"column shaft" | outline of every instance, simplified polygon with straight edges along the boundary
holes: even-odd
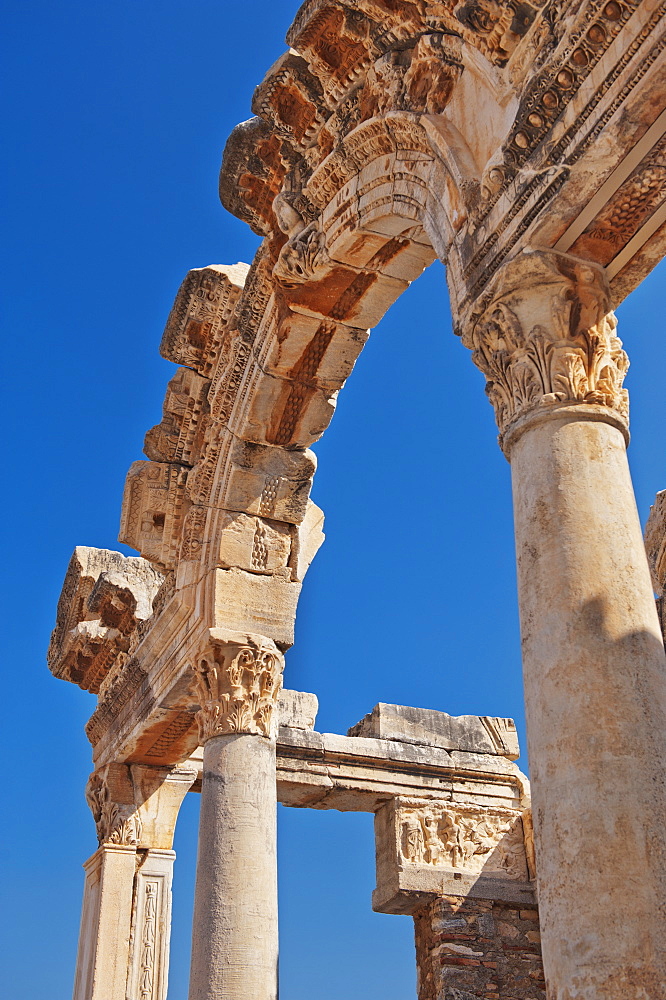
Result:
[[[511,449],[529,756],[531,769],[544,966],[552,1000],[625,1000],[629,997],[659,998],[666,982],[666,661],[630,478],[623,435],[612,425],[560,413],[526,428]]]
[[[274,1000],[277,996],[277,965],[278,943],[277,915],[276,806],[275,741],[256,735],[232,734],[211,737],[205,744],[194,916],[190,1000]]]

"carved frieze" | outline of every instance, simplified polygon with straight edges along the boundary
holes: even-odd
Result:
[[[461,800],[456,794],[453,799],[396,797],[385,804],[376,812],[375,827],[377,862],[377,888],[373,895],[373,907],[383,912],[412,913],[430,899],[442,894],[465,895],[518,902],[532,902],[534,873],[529,810],[480,805],[478,801]]]
[[[239,635],[226,641],[216,641],[204,650],[195,665],[195,689],[199,704],[197,717],[202,744],[212,737],[232,733],[257,734],[268,737],[271,733],[271,723],[282,683],[283,659],[278,649],[269,639]]]
[[[473,360],[487,377],[486,390],[494,409],[502,438],[515,421],[538,408],[585,404],[608,407],[624,425],[628,418],[628,394],[622,385],[628,366],[628,359],[616,334],[616,320],[610,309],[610,299],[606,280],[601,269],[565,255],[536,251],[522,253],[502,268],[463,332],[463,342],[473,350]]]
[[[521,814],[498,810],[479,810],[478,806],[461,804],[449,805],[398,799],[396,806],[396,819],[400,831],[399,840],[400,860],[402,864],[441,866],[474,874],[494,875],[506,878],[527,879],[528,874]]]

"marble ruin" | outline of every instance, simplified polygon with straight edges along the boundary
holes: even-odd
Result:
[[[666,18],[659,0],[305,0],[287,34],[287,49],[254,92],[251,118],[237,127],[226,144],[220,180],[221,203],[263,238],[253,264],[211,265],[188,273],[167,322],[160,351],[179,366],[167,389],[162,422],[145,436],[146,460],[133,463],[127,478],[119,537],[140,556],[77,547],[66,577],[48,658],[52,673],[97,694],[98,704],[87,726],[95,765],[86,791],[100,846],[87,863],[75,1000],[165,1000],[167,984],[173,833],[180,803],[189,790],[202,795],[190,1000],[275,1000],[277,993],[276,805],[372,812],[378,856],[374,908],[415,917],[419,1000],[662,1000],[666,993],[666,675],[665,670],[666,492],[657,497],[643,543],[626,458],[628,434],[627,360],[612,311],[666,253]],[[323,433],[370,328],[435,257],[445,262],[455,329],[483,373],[512,475],[532,794],[514,762],[519,752],[512,722],[380,704],[345,737],[315,732],[315,696],[280,689],[303,577],[323,538],[323,513],[308,499],[316,460],[309,448]]]

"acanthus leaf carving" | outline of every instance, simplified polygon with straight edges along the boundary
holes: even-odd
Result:
[[[199,703],[197,718],[202,744],[212,737],[232,733],[240,733],[270,736],[272,718],[282,684],[283,659],[277,648],[268,640],[257,642],[247,635],[244,640],[211,644],[197,661],[194,674],[196,691]]]
[[[462,338],[473,351],[473,360],[487,377],[486,391],[495,410],[497,421],[502,437],[516,420],[535,408],[571,404],[594,404],[612,409],[624,423],[628,418],[628,394],[622,385],[629,363],[616,332],[617,322],[610,308],[607,287],[601,269],[564,255],[547,252],[530,252],[514,258],[498,273],[477,317],[472,319],[470,332]]]
[[[126,846],[138,846],[141,840],[142,828],[141,820],[134,804],[124,804],[115,800],[112,794],[107,775],[99,770],[91,774],[86,789],[86,798],[95,822],[99,844],[114,844]]]

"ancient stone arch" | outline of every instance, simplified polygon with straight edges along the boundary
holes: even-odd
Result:
[[[378,842],[377,908],[415,913],[422,997],[544,997],[533,920],[537,893],[549,998],[661,997],[666,975],[663,910],[666,834],[663,770],[666,709],[664,646],[626,462],[628,399],[622,382],[628,366],[612,311],[663,255],[666,245],[664,16],[655,0],[447,0],[307,0],[287,34],[288,49],[254,93],[251,119],[235,129],[224,151],[220,188],[222,204],[264,238],[252,265],[213,265],[188,273],[167,322],[161,352],[181,367],[168,386],[162,422],[146,435],[146,456],[128,472],[119,537],[142,557],[77,548],[66,579],[49,656],[53,673],[99,694],[88,728],[95,766],[88,793],[102,845],[89,864],[75,1000],[154,1000],[165,997],[171,842],[179,801],[192,785],[203,791],[191,998],[276,996],[275,777],[281,802],[375,811]],[[457,720],[384,705],[334,744],[315,733],[310,697],[285,691],[278,720],[283,654],[291,644],[300,584],[322,538],[322,512],[308,499],[316,462],[309,448],[323,433],[371,326],[435,257],[445,262],[455,328],[485,376],[503,450],[512,466],[528,727],[534,786],[535,884],[528,793],[516,765],[509,720]],[[483,955],[494,905],[511,912],[523,945],[524,983],[500,946],[473,972],[456,966],[452,944],[444,979],[432,930],[443,911],[457,912]],[[648,536],[656,585],[664,587],[663,504],[656,505]],[[333,781],[327,767],[353,759],[374,776]],[[456,809],[448,808],[426,781],[433,768],[447,775]],[[416,747],[405,779],[394,744]],[[616,934],[607,913],[622,911],[624,927]],[[581,858],[595,858],[594,881]]]

